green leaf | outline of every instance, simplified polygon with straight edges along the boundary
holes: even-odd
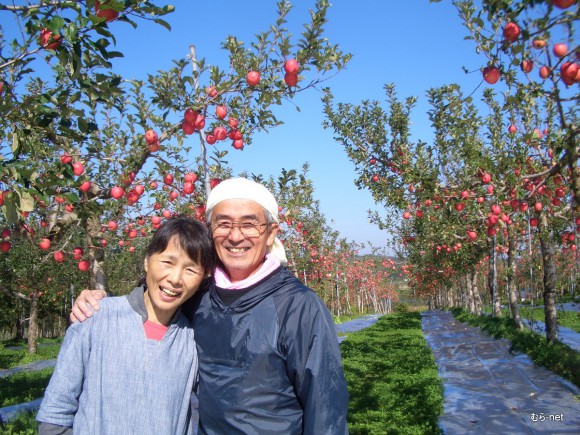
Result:
[[[89,130],[87,121],[83,118],[78,118],[78,126],[80,131],[84,133],[88,133]]]
[[[12,136],[12,143],[11,150],[14,155],[18,154],[19,144],[18,136],[16,132],[13,132]]]
[[[163,20],[159,19],[155,19],[154,22],[161,25],[167,29],[167,30],[171,30],[171,27],[169,23]]]
[[[34,198],[25,190],[17,189],[16,192],[19,196],[20,201],[19,202],[19,209],[22,211],[29,212],[33,210],[34,208]]]

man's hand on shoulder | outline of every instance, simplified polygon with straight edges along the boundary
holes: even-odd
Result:
[[[100,307],[98,301],[107,296],[106,292],[103,290],[88,290],[84,289],[76,299],[72,308],[69,318],[70,322],[74,323],[78,321],[82,322],[93,315],[93,311],[98,311]]]

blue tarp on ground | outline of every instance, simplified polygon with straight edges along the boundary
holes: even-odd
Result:
[[[544,368],[535,366],[527,355],[511,353],[511,342],[504,339],[494,339],[479,329],[457,321],[450,312],[434,310],[423,313],[422,323],[424,335],[433,352],[444,387],[444,412],[439,421],[440,428],[447,434],[469,433],[478,434],[496,433],[523,434],[545,434],[580,433],[580,402],[575,398],[580,392],[576,386]]]

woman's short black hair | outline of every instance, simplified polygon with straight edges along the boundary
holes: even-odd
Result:
[[[203,267],[206,274],[212,274],[216,265],[216,255],[210,230],[202,223],[190,217],[184,216],[179,216],[170,218],[162,223],[154,234],[148,247],[145,253],[146,257],[165,251],[171,239],[176,236],[178,245],[185,251],[191,260]]]

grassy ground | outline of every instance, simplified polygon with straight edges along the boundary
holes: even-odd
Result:
[[[25,372],[20,372],[0,379],[0,407],[4,407],[31,401],[36,399],[42,397],[55,368],[47,368],[39,371]]]
[[[475,316],[459,308],[451,309],[457,320],[468,323],[473,326],[477,326],[496,338],[505,338],[511,341],[513,350],[528,354],[535,364],[543,366],[580,387],[580,352],[575,351],[565,344],[557,343],[553,345],[548,345],[544,336],[526,329],[522,331],[517,330],[512,319],[507,317]]]
[[[348,420],[351,435],[363,434],[368,435],[393,433],[402,434],[424,434],[439,433],[437,422],[443,406],[443,389],[432,353],[422,334],[420,313],[415,312],[403,313],[381,317],[373,326],[358,332],[348,334],[348,338],[341,345],[344,369],[350,396]]]
[[[9,435],[33,435],[38,433],[37,428],[38,424],[35,419],[36,412],[22,412],[15,418],[8,423],[4,424],[0,429],[2,434]]]
[[[557,310],[558,322],[560,326],[566,327],[580,333],[580,312]],[[532,319],[532,314],[534,320],[539,320],[544,322],[545,318],[544,312],[543,308],[536,308],[532,309],[528,307],[521,307],[520,310],[520,315],[524,318],[528,320]]]
[[[0,342],[0,370],[10,368],[27,364],[32,362],[44,360],[56,359],[60,348],[61,339],[41,339],[37,348],[37,353],[33,355],[27,352],[27,343],[21,340],[12,340]],[[20,350],[16,350],[6,349],[9,347],[24,347]]]

